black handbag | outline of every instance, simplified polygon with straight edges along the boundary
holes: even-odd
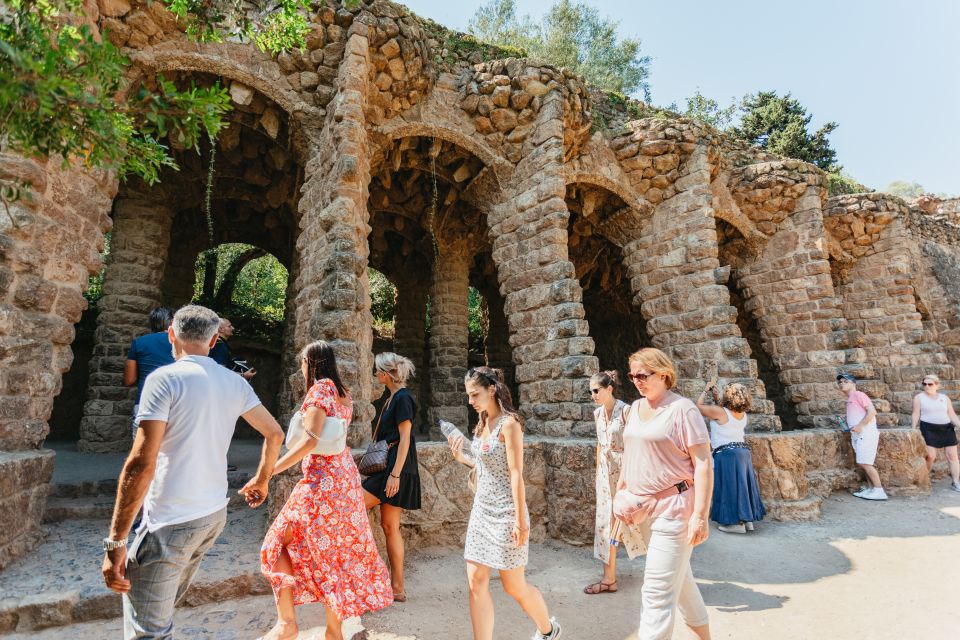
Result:
[[[382,418],[392,400],[392,396],[381,412],[378,418],[377,425],[372,436],[373,440],[368,446],[358,465],[358,469],[361,474],[365,476],[369,476],[381,473],[387,469],[389,450],[397,443],[389,443],[386,441],[378,441],[376,438]]]

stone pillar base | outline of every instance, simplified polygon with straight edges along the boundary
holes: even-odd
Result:
[[[12,560],[23,555],[39,545],[45,535],[41,525],[52,475],[55,453],[49,449],[12,452],[0,452],[0,570]]]

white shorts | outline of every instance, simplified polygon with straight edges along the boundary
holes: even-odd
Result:
[[[873,465],[875,461],[879,442],[879,430],[875,427],[866,427],[861,433],[851,433],[852,444],[855,454],[857,464]]]

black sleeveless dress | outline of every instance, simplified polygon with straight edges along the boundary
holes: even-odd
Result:
[[[399,444],[394,445],[389,451],[386,471],[364,478],[362,485],[364,490],[380,499],[381,502],[407,510],[421,509],[421,490],[414,429],[411,429],[409,450],[403,467],[400,473],[400,486],[398,492],[388,499],[385,494],[386,483],[395,466],[399,448]],[[412,395],[405,387],[397,391],[392,400],[381,412],[379,428],[375,419],[371,427],[371,434],[375,429],[377,441],[385,440],[389,443],[399,443],[400,437],[399,424],[407,420],[414,421],[417,411],[417,405]]]

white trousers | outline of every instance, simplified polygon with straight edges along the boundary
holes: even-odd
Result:
[[[701,626],[708,623],[708,612],[694,579],[690,565],[692,548],[687,542],[687,521],[657,518],[649,524],[649,538],[642,591],[642,609],[638,636],[639,640],[670,640],[673,635],[675,613],[678,608],[686,624],[692,626]]]

